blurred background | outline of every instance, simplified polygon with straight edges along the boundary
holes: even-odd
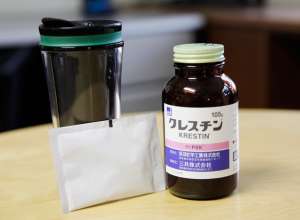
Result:
[[[225,44],[226,72],[237,83],[240,93],[240,107],[255,108],[285,108],[300,109],[299,89],[300,81],[300,0],[155,0],[151,1],[141,0],[25,0],[0,0],[0,131],[4,131],[38,124],[51,122],[50,110],[45,75],[38,44],[39,40],[38,26],[42,17],[56,17],[68,19],[101,18],[109,18],[118,19],[123,22],[123,35],[125,43],[122,79],[122,112],[153,110],[161,110],[161,93],[164,83],[173,75],[172,48],[175,44],[194,42],[215,42]]]

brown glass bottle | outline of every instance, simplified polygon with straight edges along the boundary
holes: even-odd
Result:
[[[224,61],[220,62],[187,64],[185,63],[175,63],[175,75],[166,85],[162,93],[162,103],[182,107],[213,107],[229,105],[238,102],[238,93],[234,82],[227,76],[223,73]],[[237,173],[229,176],[213,179],[191,179],[174,176],[168,173],[167,174],[167,184],[171,193],[179,197],[191,199],[214,199],[226,196],[233,192],[237,185]]]

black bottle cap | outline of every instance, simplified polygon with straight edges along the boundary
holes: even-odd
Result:
[[[42,19],[42,23],[39,27],[39,31],[41,35],[56,36],[68,36],[81,35],[85,35],[104,34],[117,32],[121,31],[122,27],[121,22],[112,20],[92,20],[76,21],[72,21],[54,18],[47,18],[47,17]]]

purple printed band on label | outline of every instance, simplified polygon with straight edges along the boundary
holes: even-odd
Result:
[[[210,144],[192,144],[182,143],[166,139],[166,140],[165,144],[173,149],[175,149],[181,151],[200,152],[208,152],[215,151],[228,150],[229,148],[229,141],[222,142],[218,143]]]
[[[218,171],[222,170],[229,169],[229,149],[225,150],[209,152],[197,152],[181,151],[174,149],[170,148],[166,146],[165,149],[165,155],[166,165],[172,168],[180,170],[196,172],[205,172]]]

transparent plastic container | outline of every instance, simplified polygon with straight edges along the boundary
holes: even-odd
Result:
[[[68,21],[56,19],[43,19],[43,23],[40,27],[41,39],[41,51],[43,58],[46,71],[51,108],[52,118],[54,127],[59,127],[91,122],[114,119],[120,117],[120,97],[122,54],[123,42],[120,38],[121,23],[114,21]]]

